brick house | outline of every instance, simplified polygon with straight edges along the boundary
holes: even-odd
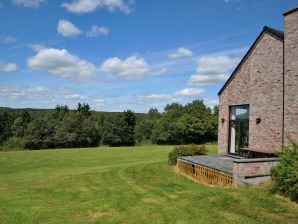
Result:
[[[228,154],[251,158],[260,158],[269,157],[277,150],[288,143],[289,138],[294,140],[298,140],[298,6],[284,13],[284,32],[265,26],[262,31],[222,88],[219,92],[219,117],[218,150],[219,154]]]
[[[284,32],[265,26],[248,51],[225,84],[218,93],[219,97],[218,155],[200,156],[186,156],[177,158],[177,167],[180,172],[194,179],[204,183],[219,186],[238,186],[262,183],[271,179],[270,172],[271,168],[279,162],[272,155],[291,139],[298,140],[298,6],[284,13]]]

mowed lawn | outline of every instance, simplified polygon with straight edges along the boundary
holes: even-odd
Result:
[[[298,217],[297,205],[283,198],[269,194],[267,189],[258,187],[230,188],[217,188],[205,186],[194,182],[177,173],[167,165],[167,154],[174,146],[141,146],[139,147],[126,147],[114,148],[104,147],[84,149],[76,149],[4,152],[0,153],[0,223],[22,224],[31,223],[131,223],[197,223],[287,223],[297,223]],[[212,152],[216,147],[210,145]]]

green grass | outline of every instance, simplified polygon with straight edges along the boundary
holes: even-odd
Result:
[[[175,223],[179,224],[200,223],[296,223],[298,216],[297,205],[285,199],[271,195],[266,188],[212,188],[194,182],[176,173],[167,164],[167,154],[174,146],[142,146],[114,148],[102,147],[98,148],[32,151],[0,152],[0,223],[6,224],[47,223],[132,223]]]

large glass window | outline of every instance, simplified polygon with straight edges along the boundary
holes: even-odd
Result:
[[[242,150],[246,148],[248,148],[249,132],[249,105],[239,105],[235,106],[231,106],[230,109],[229,133],[229,153],[233,154],[242,155]]]

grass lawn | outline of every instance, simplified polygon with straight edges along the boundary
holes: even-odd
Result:
[[[176,173],[167,164],[167,155],[173,146],[140,146],[133,147],[110,148],[106,147],[83,149],[76,149],[29,151],[5,152],[0,153],[0,223],[22,224],[31,223],[129,223],[170,223],[197,223],[287,223],[297,223],[298,217],[298,210],[297,205],[285,199],[270,195],[267,189],[254,187],[246,188],[211,188],[191,181],[183,176]]]

